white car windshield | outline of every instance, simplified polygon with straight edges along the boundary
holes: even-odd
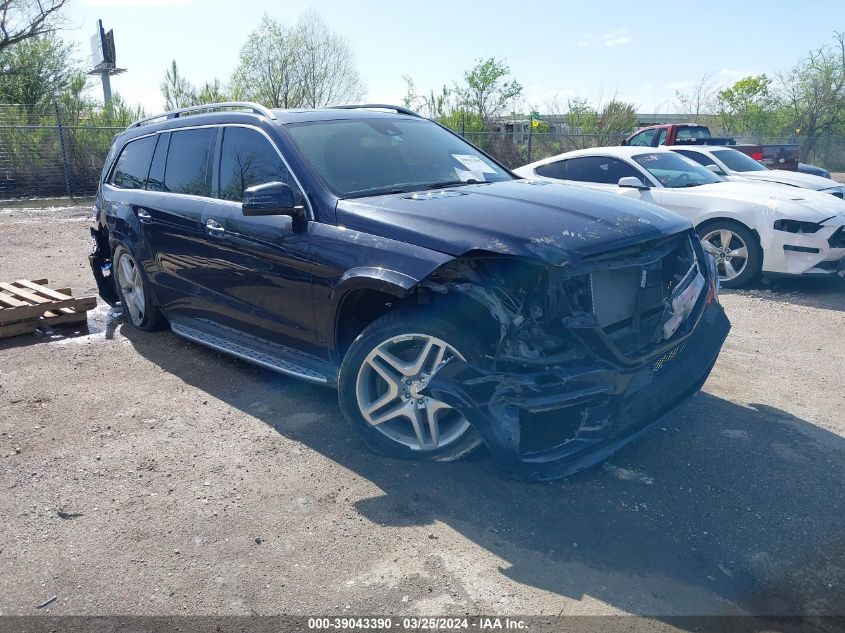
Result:
[[[730,170],[739,172],[762,171],[766,171],[769,169],[749,156],[737,150],[731,149],[725,149],[723,150],[716,150],[712,152],[714,156],[727,166]]]
[[[708,169],[701,166],[686,158],[671,152],[656,152],[636,155],[632,158],[644,168],[666,188],[682,188],[722,182],[720,178]]]

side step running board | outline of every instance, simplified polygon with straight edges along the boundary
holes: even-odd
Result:
[[[274,371],[324,385],[328,382],[326,376],[314,371],[265,353],[253,349],[214,335],[190,327],[183,324],[172,323],[171,328],[173,332],[183,337],[200,344]]]

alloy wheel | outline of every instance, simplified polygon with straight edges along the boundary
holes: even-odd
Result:
[[[704,250],[713,256],[716,260],[720,281],[730,281],[742,274],[748,263],[748,247],[744,240],[736,233],[728,229],[722,228],[711,231],[702,237],[701,241]]]
[[[464,358],[456,349],[437,337],[424,334],[403,334],[384,341],[368,354],[359,369],[356,381],[356,395],[359,408],[365,421],[390,439],[414,450],[430,451],[442,448],[460,439],[471,425],[464,417],[444,402],[420,393],[439,369],[452,357]]]
[[[145,314],[145,299],[144,288],[140,272],[135,262],[129,254],[125,252],[118,259],[117,273],[118,281],[125,304],[125,308],[128,309],[130,317],[135,325],[140,325],[143,321]]]

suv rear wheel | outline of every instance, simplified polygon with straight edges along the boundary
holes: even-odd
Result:
[[[122,245],[115,247],[113,260],[115,283],[124,313],[128,321],[136,328],[146,331],[154,331],[160,329],[165,325],[166,321],[154,304],[151,287],[144,270],[136,261],[129,249]]]
[[[401,310],[381,317],[368,326],[355,340],[344,357],[339,376],[339,399],[342,412],[376,453],[397,457],[426,460],[451,461],[466,455],[482,443],[481,437],[463,416],[446,403],[420,393],[445,360],[454,357],[477,363],[480,357],[478,343],[431,311],[417,312]]]

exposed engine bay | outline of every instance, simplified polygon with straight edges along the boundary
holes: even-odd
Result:
[[[699,389],[708,376],[730,327],[718,300],[718,278],[712,258],[704,254],[697,239],[688,232],[580,261],[578,266],[552,268],[496,257],[459,260],[438,270],[438,277],[425,285],[435,293],[459,292],[483,303],[499,327],[490,345],[489,366],[473,366],[455,358],[435,374],[427,392],[463,413],[475,426],[506,473],[521,479],[549,479],[565,476],[596,463],[650,428]]]
[[[439,293],[458,292],[469,296],[485,306],[499,325],[499,338],[491,355],[494,370],[516,365],[528,368],[559,366],[589,358],[594,354],[575,333],[587,329],[599,328],[619,353],[637,358],[674,335],[703,290],[708,270],[700,265],[709,259],[702,252],[696,253],[696,240],[691,234],[680,234],[579,262],[579,267],[552,267],[501,256],[482,256],[458,259],[439,269],[435,277],[425,283],[426,288]]]

